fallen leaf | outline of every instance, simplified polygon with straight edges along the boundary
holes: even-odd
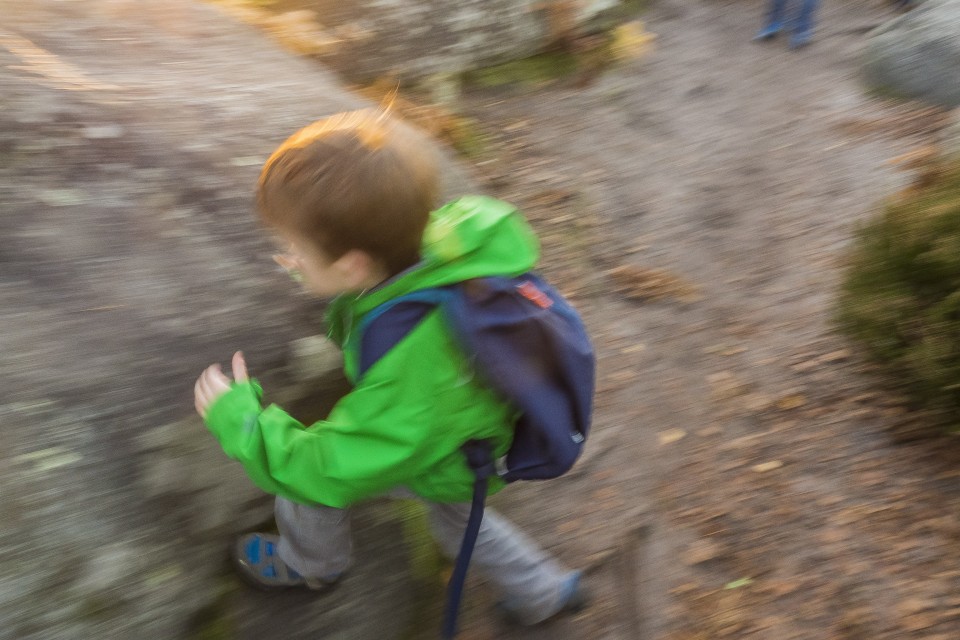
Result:
[[[806,404],[806,397],[801,394],[793,394],[780,398],[777,402],[777,407],[782,410],[790,410],[798,408]]]
[[[720,352],[720,355],[725,356],[731,356],[746,352],[747,350],[746,348],[741,346],[742,347],[732,347],[724,350]]]
[[[765,410],[772,405],[772,400],[769,396],[757,392],[748,394],[743,398],[744,406],[749,412],[760,412]]]
[[[720,547],[715,543],[709,540],[699,540],[692,544],[688,550],[684,553],[682,558],[684,563],[691,566],[704,563],[714,559],[720,555],[721,551]]]
[[[636,371],[627,369],[610,373],[606,377],[607,380],[613,382],[622,382],[635,379],[638,375]]]
[[[851,357],[851,352],[847,349],[842,349],[826,354],[819,359],[825,363],[829,363],[846,360]]]
[[[621,349],[620,352],[624,354],[637,353],[642,352],[646,350],[646,344],[638,343],[633,345],[628,346]]]
[[[778,460],[774,460],[752,466],[753,471],[760,473],[775,470],[780,468],[783,466],[783,462]]]
[[[677,299],[683,302],[692,302],[699,299],[697,288],[678,276],[664,270],[647,268],[636,265],[624,265],[605,271],[606,275],[612,280],[616,292],[629,299],[644,301],[649,300]]]
[[[908,597],[899,601],[896,606],[898,613],[902,616],[907,616],[925,611],[935,609],[935,604],[931,601],[925,598],[913,597]]]
[[[723,588],[727,590],[736,589],[742,587],[747,586],[753,583],[752,579],[748,577],[746,577],[727,583]]]
[[[727,400],[747,393],[748,389],[748,385],[729,370],[708,375],[707,380],[710,388],[711,394],[716,400]]]
[[[676,442],[682,439],[687,435],[686,431],[679,429],[671,429],[659,433],[658,436],[659,443],[661,446]]]
[[[647,54],[652,48],[656,35],[647,31],[642,21],[631,21],[618,26],[613,30],[612,41],[610,46],[613,56],[620,60],[627,60],[640,58]]]

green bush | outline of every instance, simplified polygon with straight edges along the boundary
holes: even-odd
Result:
[[[927,170],[928,183],[888,206],[879,218],[860,229],[839,300],[839,323],[844,331],[862,344],[870,357],[879,363],[897,389],[903,391],[918,407],[928,410],[937,422],[955,428],[960,427],[960,158]]]

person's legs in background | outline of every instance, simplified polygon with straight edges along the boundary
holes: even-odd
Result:
[[[784,19],[788,0],[771,0],[767,18],[763,26],[754,37],[754,40],[765,40],[773,37],[783,30],[784,26]]]
[[[814,27],[814,17],[818,4],[818,0],[802,0],[799,12],[793,26],[793,32],[790,42],[790,48],[796,49],[807,45],[811,41]]]

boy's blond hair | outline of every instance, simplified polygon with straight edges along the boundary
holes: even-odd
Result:
[[[359,249],[382,262],[392,276],[418,261],[421,238],[437,196],[438,174],[435,156],[425,139],[381,110],[369,109],[338,114],[313,123],[288,138],[265,163],[257,187],[257,206],[262,218],[268,225],[307,241],[335,260],[351,249]]]

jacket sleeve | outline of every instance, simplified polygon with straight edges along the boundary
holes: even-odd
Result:
[[[424,348],[404,348],[405,355],[389,353],[369,371],[355,389],[339,401],[326,419],[306,427],[276,405],[261,408],[259,386],[254,383],[237,383],[211,406],[206,417],[206,423],[229,457],[240,462],[254,483],[265,491],[302,503],[341,507],[407,483],[451,456],[460,456],[456,447],[449,446],[450,435],[446,426],[448,415],[442,415],[443,425],[439,425],[436,407],[444,405],[444,397],[456,393],[456,370],[444,373],[447,367],[436,366],[441,354],[428,346]],[[396,358],[400,358],[404,370],[425,372],[432,366],[434,372],[423,375],[398,375]]]

